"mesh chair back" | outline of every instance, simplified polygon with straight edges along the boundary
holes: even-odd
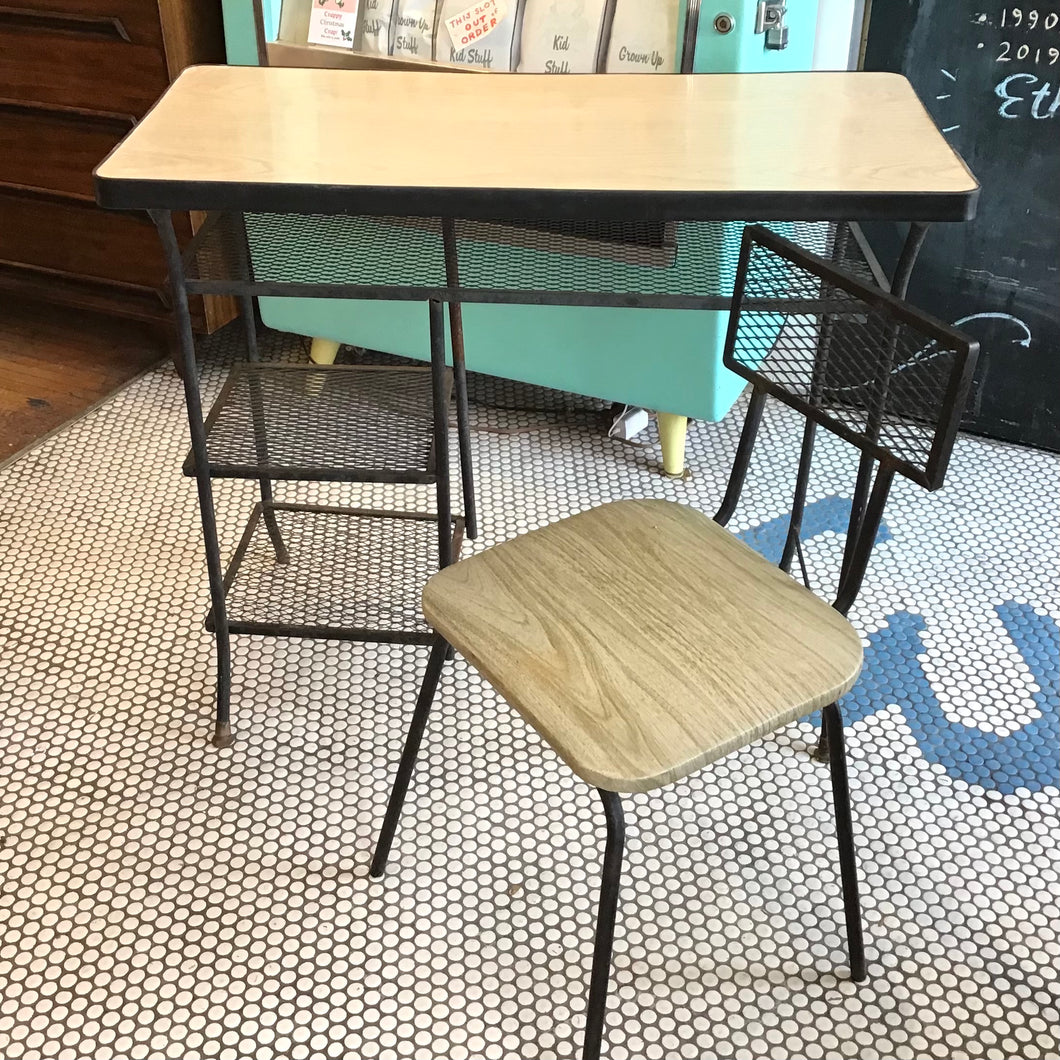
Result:
[[[750,225],[744,232],[724,356],[724,365],[894,470],[933,490],[942,484],[979,351],[977,342],[885,292],[850,275],[763,227]]]

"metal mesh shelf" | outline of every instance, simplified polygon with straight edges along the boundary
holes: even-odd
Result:
[[[257,504],[225,576],[226,602],[232,633],[399,643],[430,643],[431,631],[421,612],[420,594],[428,578],[438,570],[438,523],[435,515],[272,503],[279,531],[290,557],[286,564],[277,564],[263,519],[264,505]],[[462,518],[453,521],[453,555],[458,554],[464,530]]]
[[[205,422],[212,477],[227,477],[342,481],[431,482],[435,479],[430,368],[423,367],[327,366],[243,363],[235,366]],[[185,474],[194,475],[194,458],[190,453],[184,465]]]
[[[251,294],[413,300],[436,298],[459,301],[707,309],[728,309],[744,223],[736,222],[680,222],[664,224],[586,221],[564,223],[455,221],[460,287],[451,289],[447,282],[440,220],[432,219],[338,215],[246,214],[252,278],[242,279],[231,263],[240,261],[242,234],[237,218],[218,218],[193,250],[187,262],[189,291],[221,293],[239,289]],[[847,238],[852,226],[821,222],[773,222],[772,230],[868,279],[878,282],[860,239]]]

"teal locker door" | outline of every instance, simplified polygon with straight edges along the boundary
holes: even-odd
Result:
[[[702,73],[799,71],[812,69],[818,12],[818,0],[796,0],[788,3],[781,16],[781,29],[786,30],[786,45],[778,48],[780,34],[767,31],[770,14],[784,5],[764,2],[761,20],[758,14],[759,0],[700,0],[692,72]]]
[[[222,0],[222,4],[227,64],[252,66],[257,64],[253,0]],[[281,0],[261,0],[266,40],[275,41],[278,34]]]

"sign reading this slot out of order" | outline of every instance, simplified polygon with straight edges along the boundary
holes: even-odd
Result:
[[[502,22],[507,12],[507,0],[480,0],[464,11],[445,20],[445,24],[455,48],[462,48],[477,42],[486,36]]]

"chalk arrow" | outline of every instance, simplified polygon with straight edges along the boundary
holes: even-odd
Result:
[[[1026,323],[1017,317],[1001,312],[982,312],[967,316],[953,322],[953,326],[957,327],[981,319],[997,319],[1010,321],[1023,331],[1025,335],[1025,339],[1017,339],[1011,340],[1025,347],[1030,347],[1032,340],[1032,334]]]

